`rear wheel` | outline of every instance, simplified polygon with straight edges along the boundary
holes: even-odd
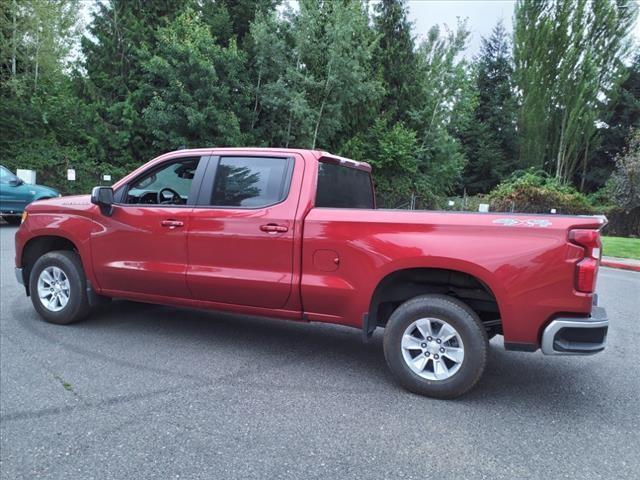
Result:
[[[480,378],[484,370],[487,358],[488,342],[487,334],[478,317],[466,304],[454,298],[443,295],[423,295],[409,300],[396,309],[389,319],[384,336],[384,354],[390,369],[399,383],[412,392],[436,398],[452,398],[462,395],[473,387]]]
[[[57,324],[68,324],[76,322],[85,317],[90,309],[87,292],[85,275],[79,255],[70,251],[54,251],[44,255],[36,261],[31,271],[29,285],[32,302],[36,310],[45,321]]]

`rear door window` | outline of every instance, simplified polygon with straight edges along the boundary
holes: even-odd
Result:
[[[276,204],[284,200],[288,193],[292,170],[292,159],[271,157],[221,157],[217,166],[211,204],[213,206],[227,207],[258,208]]]
[[[334,164],[330,163],[320,162],[319,167],[317,191],[315,207],[342,208],[374,209],[374,201],[373,190],[369,173],[365,171]]]

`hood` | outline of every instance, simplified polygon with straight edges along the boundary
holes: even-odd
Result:
[[[53,188],[41,185],[34,184],[36,185],[29,185],[30,190],[35,191],[35,196],[40,196],[47,195],[45,196],[60,197],[60,192]]]
[[[57,212],[71,210],[85,210],[91,207],[90,195],[78,195],[72,196],[58,197],[44,200],[40,200],[27,205],[26,210],[31,213],[40,212]]]

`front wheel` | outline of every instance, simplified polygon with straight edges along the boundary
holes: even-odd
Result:
[[[478,381],[482,375],[487,361],[488,341],[487,334],[478,317],[466,304],[452,297],[430,294],[416,297],[404,303],[393,312],[386,327],[383,341],[385,358],[391,371],[398,382],[412,392],[435,398],[455,398],[469,391]]]
[[[37,260],[31,270],[29,286],[32,302],[37,312],[48,322],[58,324],[70,324],[78,321],[85,317],[89,311],[90,307],[88,299],[85,276],[80,257],[77,253],[69,251],[54,251],[44,255]]]

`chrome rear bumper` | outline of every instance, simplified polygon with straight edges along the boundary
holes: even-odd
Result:
[[[561,317],[553,320],[545,329],[542,336],[541,349],[544,354],[551,355],[588,355],[597,353],[605,349],[609,321],[605,309],[594,305],[590,317],[584,318]]]

